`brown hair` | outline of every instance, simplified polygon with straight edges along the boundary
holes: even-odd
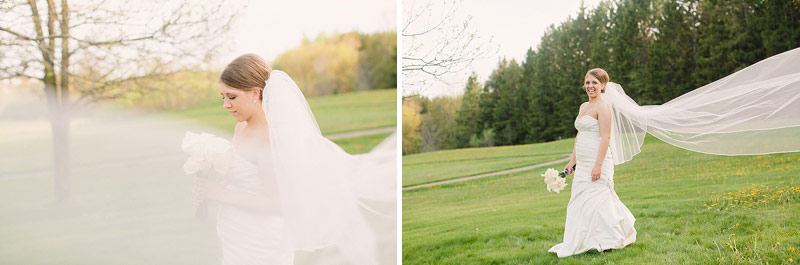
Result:
[[[251,53],[239,56],[230,63],[227,66],[220,76],[220,81],[230,87],[248,92],[255,88],[260,90],[259,97],[263,96],[263,89],[272,69],[260,56]]]
[[[605,85],[609,82],[610,78],[606,71],[600,68],[596,68],[589,70],[586,74],[586,76],[591,75],[597,79],[604,85],[603,89],[601,89],[601,93],[605,93]]]

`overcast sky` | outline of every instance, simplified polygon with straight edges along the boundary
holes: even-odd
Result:
[[[322,0],[251,0],[247,8],[237,19],[232,30],[232,50],[221,58],[223,66],[238,56],[245,53],[254,53],[262,56],[270,63],[281,53],[297,46],[301,43],[304,37],[315,38],[321,33],[329,34],[335,32],[343,33],[355,30],[368,33],[391,30],[396,30],[397,20],[397,2],[393,0],[338,0],[334,1]]]
[[[485,81],[496,66],[500,58],[516,59],[518,63],[522,61],[528,48],[537,46],[546,29],[552,24],[559,25],[570,16],[574,18],[577,14],[581,4],[581,0],[561,0],[557,1],[531,0],[526,1],[504,0],[489,1],[465,0],[458,9],[460,17],[456,18],[457,21],[463,21],[469,16],[473,16],[469,26],[475,30],[477,34],[483,37],[492,37],[499,50],[496,56],[474,62],[471,69],[446,77],[454,86],[437,83],[421,91],[423,95],[431,97],[445,95],[455,96],[463,93],[463,85],[472,70],[478,74],[480,82]],[[583,0],[587,10],[596,6],[601,0]],[[437,2],[436,0],[415,0],[419,1],[432,1]]]

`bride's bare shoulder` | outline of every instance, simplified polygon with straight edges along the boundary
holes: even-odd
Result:
[[[606,111],[610,112],[610,106],[607,102],[600,100],[602,101],[598,101],[597,108],[597,112],[606,112]]]

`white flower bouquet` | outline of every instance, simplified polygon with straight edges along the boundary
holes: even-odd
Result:
[[[544,182],[546,183],[548,191],[553,192],[554,190],[557,194],[567,186],[565,177],[570,173],[568,170],[562,171],[564,172],[559,172],[552,168],[548,168],[545,173],[540,176],[544,176]],[[574,165],[571,171],[574,171],[575,167]]]
[[[229,141],[207,133],[197,134],[187,131],[181,144],[183,151],[190,156],[184,164],[184,172],[188,175],[195,175],[199,177],[207,178],[211,172],[216,172],[221,175],[225,174],[232,159],[232,154],[231,145]],[[201,202],[197,207],[196,216],[204,219],[207,215],[207,206],[205,202]]]

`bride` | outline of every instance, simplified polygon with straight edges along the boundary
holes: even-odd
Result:
[[[552,247],[549,251],[557,254],[560,258],[582,253],[593,249],[601,252],[608,249],[622,248],[636,241],[635,218],[620,200],[614,190],[614,163],[609,147],[611,137],[612,113],[608,103],[601,96],[605,91],[610,76],[603,70],[596,68],[588,71],[585,76],[584,89],[590,100],[582,104],[574,124],[578,132],[571,158],[564,170],[570,170],[575,166],[571,195],[568,205],[563,242]]]
[[[349,155],[334,143],[323,137],[306,101],[298,87],[286,73],[271,69],[262,58],[253,54],[245,54],[232,61],[221,74],[219,85],[224,107],[237,121],[231,143],[235,155],[223,182],[202,178],[195,178],[195,191],[199,197],[218,202],[217,229],[222,248],[221,264],[384,264],[395,263],[396,237],[396,146],[394,134],[366,155]]]
[[[608,74],[601,69],[592,69],[586,74],[584,88],[590,100],[582,105],[575,123],[578,132],[572,157],[565,170],[577,165],[568,207],[563,242],[548,250],[563,258],[593,249],[599,251],[627,246],[635,241],[634,218],[615,193],[613,184],[614,166],[624,163],[640,152],[646,134],[650,133],[662,141],[687,150],[708,154],[732,156],[800,152],[800,115],[800,47],[762,60],[730,75],[684,94],[661,105],[640,106],[626,94],[620,85],[609,81]]]

